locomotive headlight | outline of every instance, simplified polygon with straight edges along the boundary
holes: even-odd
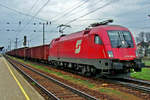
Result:
[[[107,52],[109,57],[111,58],[114,57],[113,54],[113,52],[111,51],[109,51]]]

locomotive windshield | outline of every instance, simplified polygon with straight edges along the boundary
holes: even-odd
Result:
[[[108,34],[111,42],[112,48],[132,48],[134,46],[133,43],[133,42],[130,32],[126,31],[118,31],[114,30],[116,31],[112,30],[114,31],[108,31]]]

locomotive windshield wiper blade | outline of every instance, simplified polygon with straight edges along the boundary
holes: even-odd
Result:
[[[118,37],[119,37],[117,41],[117,48],[119,48],[123,46],[121,44],[123,43],[120,43],[121,39],[119,31],[118,33]]]
[[[127,48],[130,48],[131,46],[127,41],[123,32],[122,31],[122,35]]]

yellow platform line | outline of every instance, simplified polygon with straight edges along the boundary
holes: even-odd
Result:
[[[15,80],[21,90],[24,95],[26,99],[26,100],[30,100],[29,96],[27,94],[21,84],[16,77],[11,69],[5,59],[4,61],[7,66],[7,67],[9,70],[11,74]]]

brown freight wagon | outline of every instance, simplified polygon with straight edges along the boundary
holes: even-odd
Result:
[[[49,49],[48,51],[49,45],[40,45],[42,46],[38,46],[30,48],[31,50],[30,49],[31,55],[31,60],[32,59],[40,61],[48,61],[48,55]],[[28,54],[26,55],[30,55],[30,54]]]

